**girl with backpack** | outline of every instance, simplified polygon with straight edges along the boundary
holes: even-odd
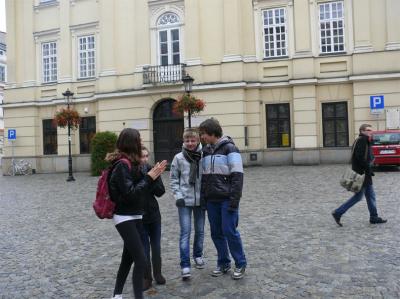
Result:
[[[146,264],[146,259],[140,235],[142,230],[142,218],[144,206],[143,194],[151,189],[152,186],[159,176],[165,171],[166,161],[159,162],[146,173],[142,172],[140,167],[141,149],[141,141],[140,134],[137,130],[130,128],[126,128],[119,135],[116,145],[116,150],[112,153],[107,154],[106,160],[113,164],[112,170],[109,179],[109,191],[111,199],[116,204],[113,219],[117,229],[124,243],[120,266],[117,275],[113,298],[116,299],[121,299],[124,285],[132,264],[134,264],[132,279],[134,294],[134,298],[143,298],[143,281]],[[122,158],[129,159],[131,166],[119,160]]]

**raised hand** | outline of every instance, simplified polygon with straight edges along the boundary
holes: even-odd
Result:
[[[153,180],[157,179],[165,170],[167,165],[167,161],[165,160],[164,160],[160,162],[157,162],[153,168],[147,173]]]

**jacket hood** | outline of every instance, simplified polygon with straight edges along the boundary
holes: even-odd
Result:
[[[129,160],[134,164],[135,164],[139,163],[133,159],[131,157],[124,153],[122,153],[118,150],[113,151],[115,152],[107,153],[107,154],[105,158],[105,161],[112,163],[119,159],[124,158],[128,159]]]
[[[225,135],[221,137],[214,146],[214,151],[215,151],[219,148],[229,143],[233,144],[234,145],[235,145],[231,137],[226,135]]]

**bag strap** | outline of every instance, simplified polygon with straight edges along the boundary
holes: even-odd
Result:
[[[121,161],[128,166],[129,170],[130,171],[131,171],[132,165],[131,166],[131,161],[129,159],[125,158],[120,158],[117,162]]]

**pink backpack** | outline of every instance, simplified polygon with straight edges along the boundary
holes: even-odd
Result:
[[[113,169],[115,164],[114,165],[102,171],[102,173],[99,179],[96,194],[96,198],[93,204],[93,208],[97,216],[101,219],[109,219],[113,218],[115,207],[115,203],[111,199],[109,192],[108,180],[111,173]],[[121,161],[127,165],[131,171],[131,163],[127,158],[122,158],[117,161]]]

